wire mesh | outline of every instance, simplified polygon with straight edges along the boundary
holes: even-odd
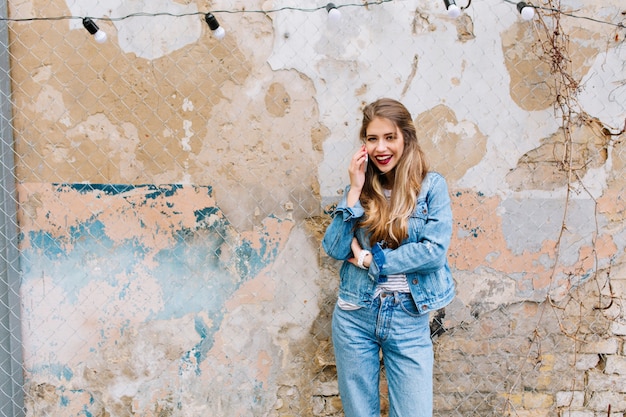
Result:
[[[556,14],[552,2],[541,3],[536,21],[523,22],[510,2],[494,0],[471,4],[457,20],[448,17],[441,2],[380,1],[339,4],[340,22],[329,22],[325,6],[308,2],[93,2],[8,0],[2,15],[2,226],[1,352],[2,373],[0,416],[342,416],[329,327],[338,287],[338,263],[324,255],[319,242],[347,180],[347,161],[356,148],[361,106],[382,95],[401,99],[415,115],[421,142],[432,164],[449,182],[455,220],[450,259],[458,289],[457,300],[432,316],[435,363],[435,416],[523,416],[614,417],[626,414],[626,331],[624,263],[624,131],[626,94],[623,4],[593,2],[580,11],[610,24]],[[109,38],[98,44],[80,23],[88,15]],[[209,7],[227,33],[220,41],[203,20]],[[384,371],[381,378],[382,416],[390,415]],[[574,91],[562,85],[565,74],[585,87]],[[563,28],[567,42],[554,36],[553,27]]]

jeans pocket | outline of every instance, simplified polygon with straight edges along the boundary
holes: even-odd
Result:
[[[414,317],[418,317],[422,315],[418,309],[413,299],[409,294],[407,297],[403,297],[400,301],[400,306],[403,311],[407,314]]]

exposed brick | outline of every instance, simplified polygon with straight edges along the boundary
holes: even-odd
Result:
[[[338,384],[336,380],[325,382],[316,381],[313,390],[314,395],[326,397],[337,395],[339,394],[338,388]]]
[[[443,395],[436,393],[434,401],[434,408],[436,415],[445,416],[453,415],[474,416],[486,416],[491,414],[495,410],[500,410],[505,408],[504,399],[495,393],[482,394],[479,396],[470,396],[454,394],[447,394]]]
[[[576,368],[578,370],[588,370],[594,368],[598,365],[600,359],[598,354],[582,354],[577,357]]]
[[[621,336],[626,336],[626,323],[615,321],[611,323],[611,332],[616,335]]]
[[[607,357],[606,362],[605,372],[608,374],[613,374],[626,375],[626,357],[620,356],[616,356],[612,355]]]
[[[556,393],[556,403],[557,407],[570,407],[579,408],[583,406],[584,402],[584,392],[580,391],[570,392],[563,391]]]
[[[612,392],[601,392],[592,394],[588,404],[588,408],[599,412],[603,411],[607,412],[610,406],[612,412],[622,412],[626,411],[626,394],[622,393]]]
[[[523,404],[525,408],[537,409],[540,408],[548,408],[553,405],[554,401],[554,397],[550,394],[542,393],[536,392],[538,393],[524,393],[523,398]]]
[[[312,398],[312,407],[313,415],[316,416],[322,416],[325,411],[325,403],[326,401],[324,397],[321,397],[315,396],[313,397]]]
[[[580,344],[580,352],[583,353],[611,354],[617,354],[620,346],[620,341],[616,338],[602,339],[594,335],[584,342]]]
[[[592,371],[594,372],[589,372],[588,377],[587,389],[591,392],[611,391],[614,392],[626,392],[626,376],[614,374],[608,375],[599,371]]]
[[[595,413],[591,411],[575,411],[568,410],[561,412],[559,415],[562,417],[595,417]]]
[[[437,361],[435,365],[435,416],[493,417],[511,416],[526,417],[608,417],[608,405],[611,404],[611,417],[624,416],[626,411],[620,408],[626,400],[626,376],[622,373],[626,354],[621,354],[626,348],[626,338],[609,332],[612,323],[618,323],[613,314],[595,311],[584,306],[585,315],[581,316],[580,311],[564,313],[561,321],[548,314],[538,321],[526,303],[484,313],[474,321],[470,320],[446,333],[446,337],[437,339],[435,350]],[[562,332],[561,323],[567,329],[577,329],[576,338]],[[496,325],[503,322],[513,323],[509,327]],[[565,323],[572,314],[575,321]]]
[[[552,395],[541,393],[524,392],[522,393],[511,393],[508,397],[509,401],[513,407],[518,410],[525,409],[531,409],[548,408],[554,403],[554,399]]]
[[[513,415],[517,417],[545,417],[551,415],[551,410],[549,409],[538,409],[536,410],[516,410],[514,414]]]

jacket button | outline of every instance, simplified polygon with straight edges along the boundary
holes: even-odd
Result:
[[[428,305],[424,304],[422,307],[423,310],[427,310],[428,309]]]
[[[417,280],[419,279],[415,278],[412,280],[412,284],[415,285],[417,285],[419,281]]]

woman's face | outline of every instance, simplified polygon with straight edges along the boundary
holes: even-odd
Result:
[[[384,118],[376,117],[370,122],[366,129],[365,145],[369,157],[370,163],[372,163],[384,174],[388,173],[398,165],[404,150],[404,139],[401,131],[391,120]]]

